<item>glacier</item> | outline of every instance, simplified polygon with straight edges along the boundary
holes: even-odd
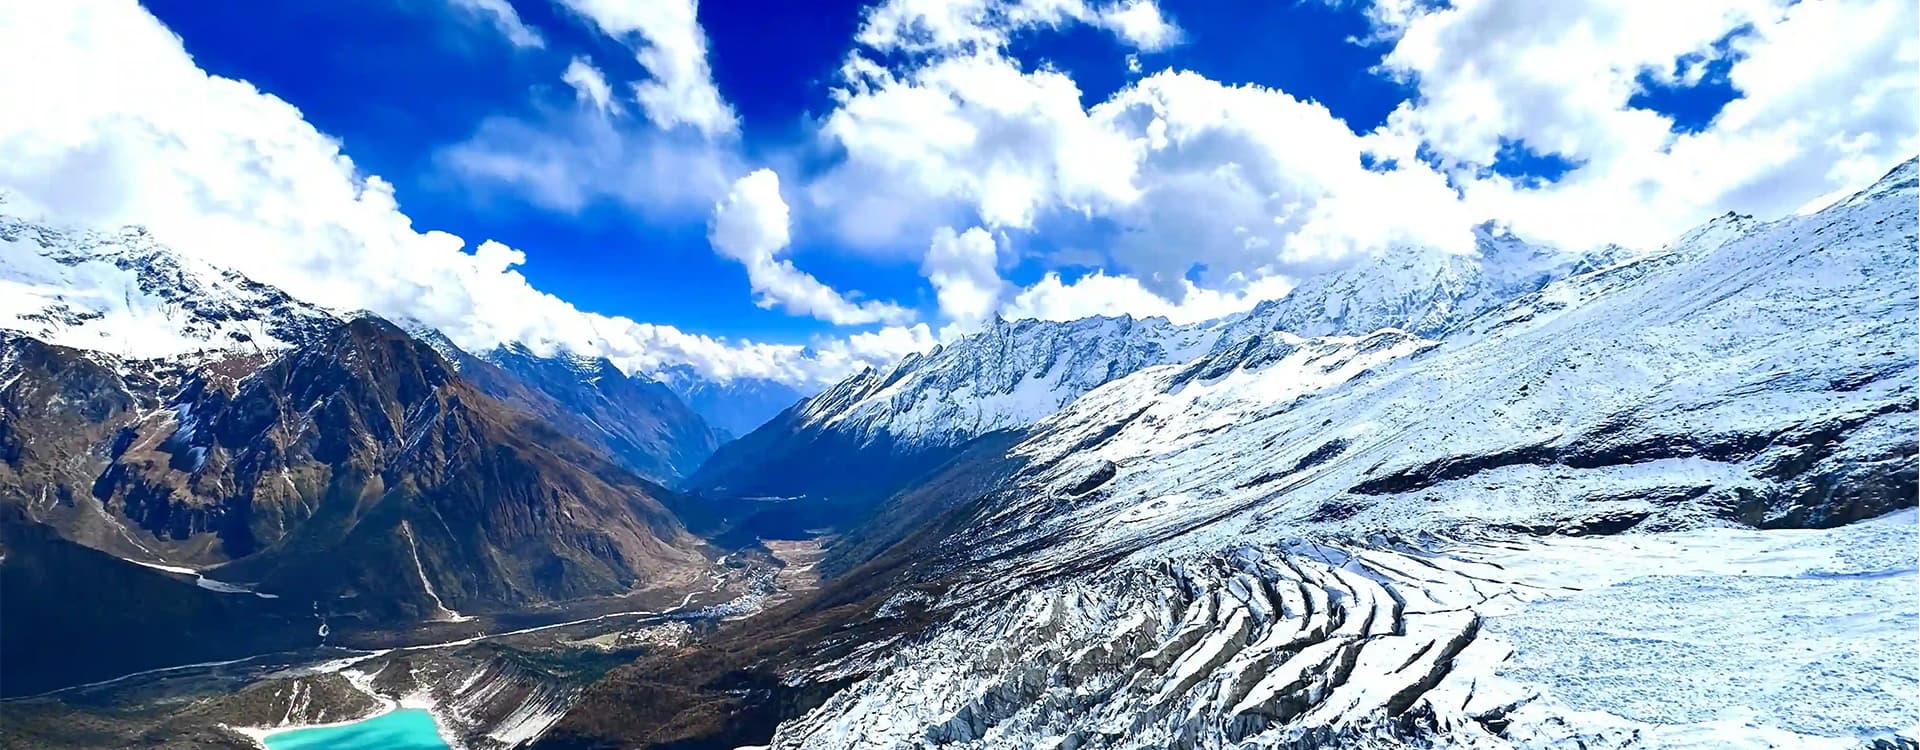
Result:
[[[969,522],[918,557],[931,627],[786,670],[789,685],[847,685],[776,731],[772,748],[1677,747],[1910,747],[1920,740],[1920,668],[1911,634],[1920,626],[1920,542],[1915,530],[1916,162],[1907,162],[1871,188],[1817,212],[1767,222],[1727,215],[1654,252],[1597,263],[1446,327],[1310,337],[1275,329],[1216,346],[1195,360],[1151,366],[1099,386],[1035,423],[1011,452],[1024,468],[967,510]]]

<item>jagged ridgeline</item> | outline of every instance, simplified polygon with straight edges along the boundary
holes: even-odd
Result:
[[[720,450],[687,483],[716,515],[700,521],[736,531],[735,536],[791,536],[858,527],[884,500],[960,454],[968,442],[989,433],[1023,430],[1093,389],[1149,367],[1187,362],[1276,330],[1302,335],[1362,334],[1389,328],[1435,338],[1496,306],[1570,274],[1609,265],[1631,254],[1618,246],[1578,255],[1529,244],[1485,225],[1476,230],[1476,253],[1466,254],[1414,248],[1383,252],[1343,271],[1309,279],[1289,295],[1228,318],[1178,326],[1161,318],[1090,318],[1065,322],[993,320],[986,330],[880,371],[863,372],[788,410]]]
[[[1724,215],[1655,252],[1518,262],[1537,254],[1506,244],[1473,258],[1366,263],[1235,320],[1190,327],[1130,319],[1008,324],[828,390],[716,455],[694,478],[701,490],[742,499],[749,519],[815,503],[845,532],[821,567],[831,576],[816,594],[725,628],[703,642],[618,669],[594,686],[536,746],[565,748],[771,745],[776,748],[1841,747],[1911,747],[1916,547],[1916,162],[1907,162],[1868,189],[1817,212],[1770,221]],[[805,465],[882,468],[822,478],[796,471]]]

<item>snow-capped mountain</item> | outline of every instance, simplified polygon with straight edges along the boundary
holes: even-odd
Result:
[[[724,438],[667,385],[640,373],[629,375],[605,358],[561,351],[543,355],[520,343],[490,348],[477,354],[468,352],[439,331],[416,321],[401,326],[409,335],[436,351],[461,375],[494,397],[513,403],[543,417],[581,441],[601,447],[629,469],[661,485],[676,486],[710,456]]]
[[[1146,368],[1098,387],[986,451],[972,451],[917,478],[828,555],[852,555],[806,606],[722,629],[701,651],[645,660],[591,688],[580,704],[596,713],[561,719],[543,747],[584,747],[689,740],[783,748],[1333,748],[1911,747],[1920,718],[1911,638],[1920,606],[1916,411],[1920,162],[1906,162],[1868,190],[1818,213],[1767,222],[1726,215],[1646,256],[1592,266],[1427,336],[1399,329],[1310,338],[1279,330],[1216,345],[1194,360]],[[726,716],[697,731],[619,724],[611,707],[665,694],[680,716]],[[770,735],[740,727],[779,722]]]
[[[770,681],[831,694],[774,733],[773,748],[1820,747],[1911,747],[1917,723],[1912,632],[1920,605],[1916,527],[1916,256],[1916,162],[1907,162],[1871,188],[1818,213],[1765,223],[1726,216],[1648,256],[1559,280],[1431,337],[1393,329],[1357,336],[1301,337],[1281,330],[1225,344],[1198,360],[1146,369],[1099,387],[1038,423],[1008,453],[1012,478],[983,487],[961,477],[992,472],[956,465],[924,485],[968,488],[945,501],[955,511],[873,558],[826,599],[855,614],[822,627],[817,654],[787,652]]]
[[[883,372],[868,371],[850,378],[803,405],[798,414],[803,425],[830,427],[869,437],[884,433],[899,441],[927,445],[952,445],[995,430],[1023,427],[1053,412],[1080,395],[1111,380],[1149,366],[1184,361],[1204,352],[1217,335],[1210,326],[1178,326],[1160,318],[1140,319],[1122,316],[1089,318],[1065,322],[1024,320],[1012,323],[996,318],[985,330],[928,353],[912,355]]]
[[[339,324],[341,317],[326,309],[297,300],[282,291],[165,246],[136,226],[113,231],[69,230],[0,215],[0,326],[51,343],[132,358],[161,358],[208,350],[268,351],[308,342]]]
[[[1217,335],[1214,325],[1178,326],[1159,318],[1141,320],[1123,316],[1061,322],[995,319],[986,329],[924,354],[911,355],[884,371],[868,369],[795,406],[750,433],[721,447],[688,483],[715,498],[799,498],[836,507],[806,511],[794,524],[833,525],[862,518],[873,502],[953,456],[968,441],[991,432],[1024,428],[1098,385],[1149,366],[1187,360],[1208,350]],[[820,466],[868,466],[860,472],[820,471]],[[735,515],[736,508],[719,509],[722,516]]]
[[[144,228],[128,227],[113,231],[71,230],[0,215],[0,327],[46,342],[176,368],[229,352],[272,353],[318,340],[350,317],[298,300],[278,289],[157,242]],[[643,376],[628,377],[603,358],[562,354],[543,358],[516,344],[483,352],[479,359],[509,372],[520,383],[508,383],[488,372],[467,373],[494,395],[555,420],[580,423],[575,436],[606,447],[637,473],[661,483],[675,483],[702,463],[719,441],[706,424],[665,387]],[[402,326],[459,370],[475,359],[438,331],[414,322]],[[557,406],[514,397],[526,385],[558,402]]]
[[[142,230],[76,231],[0,217],[0,569],[8,590],[2,651],[18,689],[56,686],[168,665],[309,647],[335,635],[467,622],[496,613],[558,609],[637,595],[679,599],[704,580],[710,561],[667,505],[678,497],[661,487],[695,467],[717,443],[710,429],[662,384],[623,374],[604,359],[538,357],[518,347],[475,358],[433,330],[403,330],[371,314],[338,315],[163,244]],[[71,634],[107,644],[78,659],[42,658],[43,644]],[[118,606],[133,607],[157,634],[126,639]],[[109,594],[70,606],[70,581],[99,582]]]
[[[1576,254],[1531,244],[1486,224],[1475,229],[1475,249],[1469,254],[1422,247],[1385,249],[1341,270],[1308,278],[1286,296],[1265,302],[1232,320],[1218,340],[1223,347],[1276,329],[1301,336],[1354,335],[1392,328],[1430,337],[1571,273],[1609,265],[1632,255],[1616,245],[1590,254]]]
[[[126,376],[149,366],[0,331],[0,536],[28,540],[48,557],[20,557],[9,543],[0,561],[10,589],[22,574],[36,583],[9,591],[5,625],[12,633],[48,635],[76,625],[85,634],[121,618],[98,609],[138,607],[157,634],[91,648],[84,659],[55,660],[30,655],[32,640],[0,639],[0,648],[24,685],[59,685],[174,664],[314,646],[334,634],[397,629],[634,594],[648,588],[704,585],[708,559],[665,504],[671,495],[623,466],[604,446],[571,437],[582,417],[555,406],[543,413],[528,404],[555,404],[486,362],[455,370],[440,353],[381,319],[357,316],[309,342],[269,356],[230,354],[196,364],[165,385]],[[70,602],[43,572],[65,566],[77,580],[113,580],[113,596]],[[191,592],[207,590],[274,602],[235,608]],[[503,382],[509,397],[489,393]]]
[[[785,383],[767,378],[746,377],[718,380],[704,375],[690,365],[679,364],[662,368],[650,377],[667,386],[722,436],[723,442],[750,432],[810,394]]]
[[[839,383],[716,453],[690,483],[720,496],[806,497],[829,500],[881,497],[951,457],[967,441],[996,431],[1024,429],[1098,386],[1148,367],[1186,361],[1281,330],[1296,335],[1357,334],[1392,328],[1433,336],[1566,275],[1612,264],[1631,254],[1617,247],[1590,254],[1571,254],[1530,244],[1485,225],[1477,230],[1477,252],[1462,255],[1425,247],[1386,251],[1348,268],[1306,281],[1289,295],[1236,316],[1179,326],[1162,319],[1091,318],[1067,322],[996,320],[986,329],[923,355],[912,355],[884,371],[865,371]],[[888,472],[826,477],[800,468],[823,462],[842,464],[856,460],[891,467]]]

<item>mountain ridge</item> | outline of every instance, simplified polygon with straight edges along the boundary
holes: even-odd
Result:
[[[1390,327],[1434,336],[1565,275],[1613,264],[1631,254],[1615,246],[1580,255],[1532,245],[1487,225],[1476,229],[1476,253],[1463,255],[1425,247],[1384,251],[1346,269],[1311,279],[1288,295],[1233,316],[1179,326],[1163,318],[1096,317],[1064,322],[992,319],[985,329],[921,354],[911,354],[886,370],[867,369],[834,385],[717,451],[687,483],[735,520],[767,510],[765,502],[729,503],[727,498],[791,498],[837,506],[816,514],[794,507],[775,512],[807,519],[804,524],[837,526],[860,520],[876,502],[956,455],[967,442],[997,431],[1026,429],[1092,389],[1142,369],[1192,360],[1277,330],[1299,335],[1362,334]],[[891,470],[874,475],[818,477],[800,470],[809,465],[886,466]]]
[[[949,465],[883,504],[877,521],[910,528],[855,531],[856,556],[812,598],[716,633],[711,644],[639,661],[604,678],[538,745],[556,748],[699,742],[791,748],[1079,746],[1088,748],[1379,747],[1896,746],[1910,744],[1915,496],[1920,479],[1914,422],[1919,179],[1909,161],[1854,199],[1814,214],[1687,233],[1660,252],[1589,268],[1472,316],[1434,339],[1392,328],[1349,337],[1265,332],[1185,362],[1149,367],[1099,386],[995,449]],[[1703,688],[1701,674],[1741,675],[1738,690]],[[636,700],[681,722],[635,718]],[[1829,680],[1835,658],[1864,667]]]

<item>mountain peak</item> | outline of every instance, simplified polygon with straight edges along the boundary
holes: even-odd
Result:
[[[1872,185],[1843,201],[1843,205],[1851,205],[1870,200],[1899,195],[1913,196],[1920,193],[1920,155],[1899,163]]]
[[[74,230],[0,215],[0,287],[7,302],[0,306],[0,327],[66,346],[137,358],[170,357],[207,350],[278,350],[307,341],[331,329],[343,317],[333,311],[297,300],[281,290],[175,250],[157,241],[142,227],[124,227],[111,231]]]
[[[1401,329],[1422,336],[1432,337],[1505,302],[1531,292],[1582,267],[1582,257],[1527,242],[1488,222],[1475,228],[1476,244],[1473,253],[1456,253],[1432,247],[1400,247],[1370,254],[1344,269],[1309,278],[1281,298],[1264,301],[1250,311],[1227,321],[1220,346],[1276,329],[1302,336],[1357,335],[1387,328]]]

